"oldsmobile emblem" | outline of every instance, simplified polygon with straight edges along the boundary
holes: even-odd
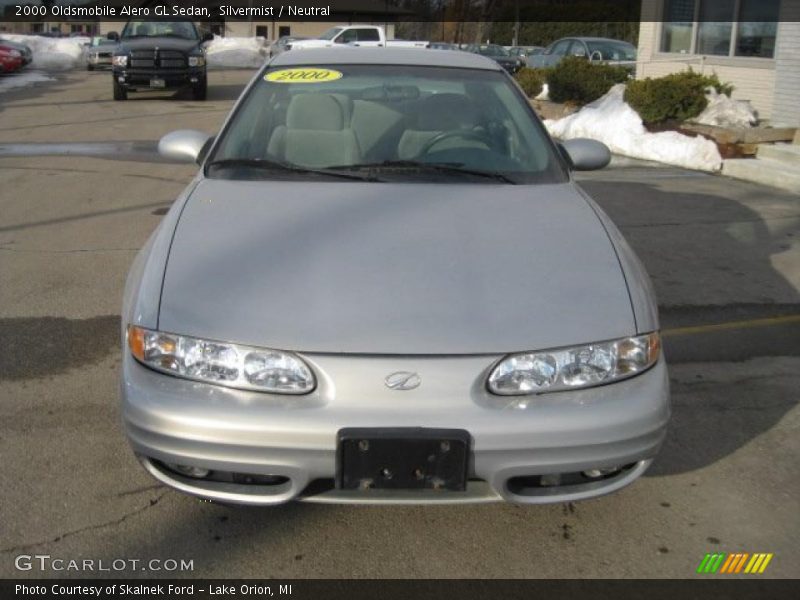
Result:
[[[405,391],[417,388],[421,383],[421,378],[416,372],[401,371],[390,373],[384,380],[386,387],[392,390],[399,391]]]

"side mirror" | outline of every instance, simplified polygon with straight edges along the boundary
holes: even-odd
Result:
[[[202,42],[213,41],[215,35],[211,32],[205,32],[202,36]]]
[[[214,138],[210,134],[195,130],[178,130],[167,134],[160,139],[158,145],[158,150],[161,155],[167,158],[181,162],[200,162],[204,157],[208,149],[208,143]]]
[[[610,151],[606,145],[598,141],[585,138],[575,138],[561,143],[560,146],[563,152],[569,160],[573,169],[579,171],[584,171],[600,169],[606,167],[609,163],[611,159],[611,155]]]
[[[119,41],[120,37],[118,32],[114,31],[107,33],[107,39],[114,41]]]

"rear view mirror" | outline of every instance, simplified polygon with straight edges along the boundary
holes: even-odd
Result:
[[[577,138],[565,141],[560,144],[562,150],[566,155],[570,162],[573,169],[580,171],[594,170],[603,168],[608,165],[611,159],[611,153],[607,146],[601,142],[595,140],[584,138]]]
[[[208,143],[214,138],[210,134],[195,130],[178,130],[167,134],[161,138],[158,144],[158,150],[161,155],[167,158],[181,162],[201,162],[205,155],[208,149]]]

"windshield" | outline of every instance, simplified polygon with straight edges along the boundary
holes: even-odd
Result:
[[[567,176],[549,138],[520,92],[502,72],[484,70],[392,65],[339,65],[286,69],[270,68],[255,82],[222,133],[219,143],[205,165],[208,177],[237,178],[281,178],[301,175],[299,169],[327,170],[327,177],[337,170],[369,180],[397,179],[423,181],[450,179],[471,170],[471,176],[515,183],[560,182]]]
[[[492,45],[483,45],[478,47],[478,53],[485,56],[510,56],[509,52],[504,48],[500,46]]]
[[[335,36],[343,30],[339,27],[335,27],[327,30],[320,35],[318,39],[327,40],[332,40]]]
[[[193,23],[188,21],[178,21],[174,22],[164,21],[129,21],[123,30],[121,38],[152,37],[175,37],[190,40],[195,40],[199,39],[197,31]]]
[[[597,60],[599,55],[602,60],[615,61],[631,61],[636,60],[636,50],[635,46],[624,42],[606,41],[586,41],[590,54],[590,58]]]

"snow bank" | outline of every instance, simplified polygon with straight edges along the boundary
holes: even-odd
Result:
[[[685,168],[715,172],[721,168],[722,160],[715,143],[702,137],[689,137],[676,132],[651,133],[646,130],[638,114],[623,99],[625,84],[617,84],[604,96],[573,114],[558,120],[546,120],[544,123],[551,135],[560,139],[591,138],[605,143],[613,153],[639,159],[655,161]]]
[[[266,59],[263,38],[257,37],[225,37],[215,36],[213,41],[209,43],[206,49],[207,64],[211,68],[256,68],[261,66]]]
[[[84,66],[85,62],[84,54],[85,50],[83,44],[90,42],[90,38],[86,37],[62,38],[54,38],[39,36],[3,33],[3,37],[11,41],[24,44],[31,48],[33,56],[32,67],[49,71],[62,71]]]
[[[724,94],[719,94],[713,87],[709,87],[706,92],[708,104],[705,110],[691,121],[701,124],[724,127],[750,127],[756,124],[758,120],[754,109],[748,101],[733,100]]]
[[[22,72],[0,77],[0,93],[16,88],[23,87],[39,82],[52,81],[55,79],[42,73],[33,71],[22,71]]]

